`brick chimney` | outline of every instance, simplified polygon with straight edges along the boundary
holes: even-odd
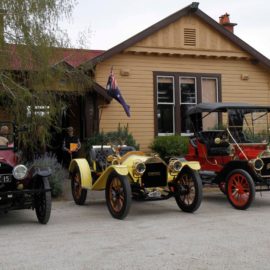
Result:
[[[225,28],[229,31],[233,33],[234,33],[234,26],[238,25],[235,23],[231,23],[230,20],[229,16],[231,16],[227,13],[225,13],[225,14],[219,17],[219,23]]]

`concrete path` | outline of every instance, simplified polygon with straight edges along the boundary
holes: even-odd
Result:
[[[188,214],[179,210],[174,200],[142,203],[133,202],[130,213],[124,221],[114,220],[107,210],[103,192],[90,193],[86,206],[78,206],[66,197],[65,201],[54,201],[51,219],[46,226],[38,224],[34,212],[30,210],[16,211],[0,215],[0,269],[36,270],[48,269],[53,270],[118,269],[156,269],[201,269],[235,269],[239,270],[258,269],[270,269],[270,260],[269,256],[270,246],[270,192],[263,193],[263,198],[257,192],[255,203],[246,211],[239,211],[232,208],[220,192],[215,191],[205,193],[203,203],[197,212],[193,214]]]

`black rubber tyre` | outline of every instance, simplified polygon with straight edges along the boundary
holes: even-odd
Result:
[[[72,194],[74,201],[77,205],[82,205],[85,203],[87,195],[87,190],[82,188],[81,183],[81,177],[79,168],[76,166],[74,170],[72,171],[71,176],[71,188]]]
[[[109,176],[106,185],[106,201],[108,209],[112,216],[117,219],[124,219],[127,215],[129,211],[131,204],[131,189],[129,181],[127,177],[125,176],[120,175],[115,172],[112,172]]]
[[[194,212],[200,207],[202,199],[202,184],[201,179],[198,173],[198,172],[192,170],[188,168],[181,172],[179,174],[176,180],[176,188],[175,199],[177,204],[182,211],[187,212]]]
[[[226,176],[226,194],[229,201],[232,206],[237,209],[242,210],[246,210],[251,204],[254,200],[255,196],[255,187],[253,179],[247,171],[240,169],[236,169]]]
[[[225,181],[221,181],[218,185],[221,192],[225,195],[226,195],[226,182]]]
[[[43,224],[47,224],[48,220],[49,222],[51,211],[51,191],[46,191],[48,192],[42,192],[36,195],[35,196],[35,209],[36,215],[38,219],[39,223]],[[47,177],[43,177],[38,180],[38,183],[36,187],[38,189],[50,189],[50,186],[49,181]]]

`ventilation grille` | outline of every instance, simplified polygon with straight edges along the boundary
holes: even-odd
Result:
[[[196,46],[196,29],[188,28],[184,28],[184,45],[187,46]]]

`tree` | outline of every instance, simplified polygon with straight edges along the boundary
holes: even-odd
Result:
[[[67,35],[60,29],[59,24],[60,20],[64,18],[70,18],[73,9],[76,4],[76,0],[4,0],[0,2],[0,102],[1,110],[6,110],[13,120],[21,125],[26,124],[30,133],[37,136],[30,136],[25,134],[20,137],[20,144],[27,147],[29,154],[35,153],[35,148],[47,143],[50,139],[50,134],[49,130],[53,126],[57,127],[57,122],[63,103],[55,91],[50,90],[57,90],[59,81],[64,79],[66,87],[71,87],[75,84],[81,84],[81,87],[76,87],[76,89],[86,89],[92,81],[79,69],[68,69],[62,64],[57,64],[61,59],[61,52],[58,48],[65,48],[69,47],[69,41]]]

